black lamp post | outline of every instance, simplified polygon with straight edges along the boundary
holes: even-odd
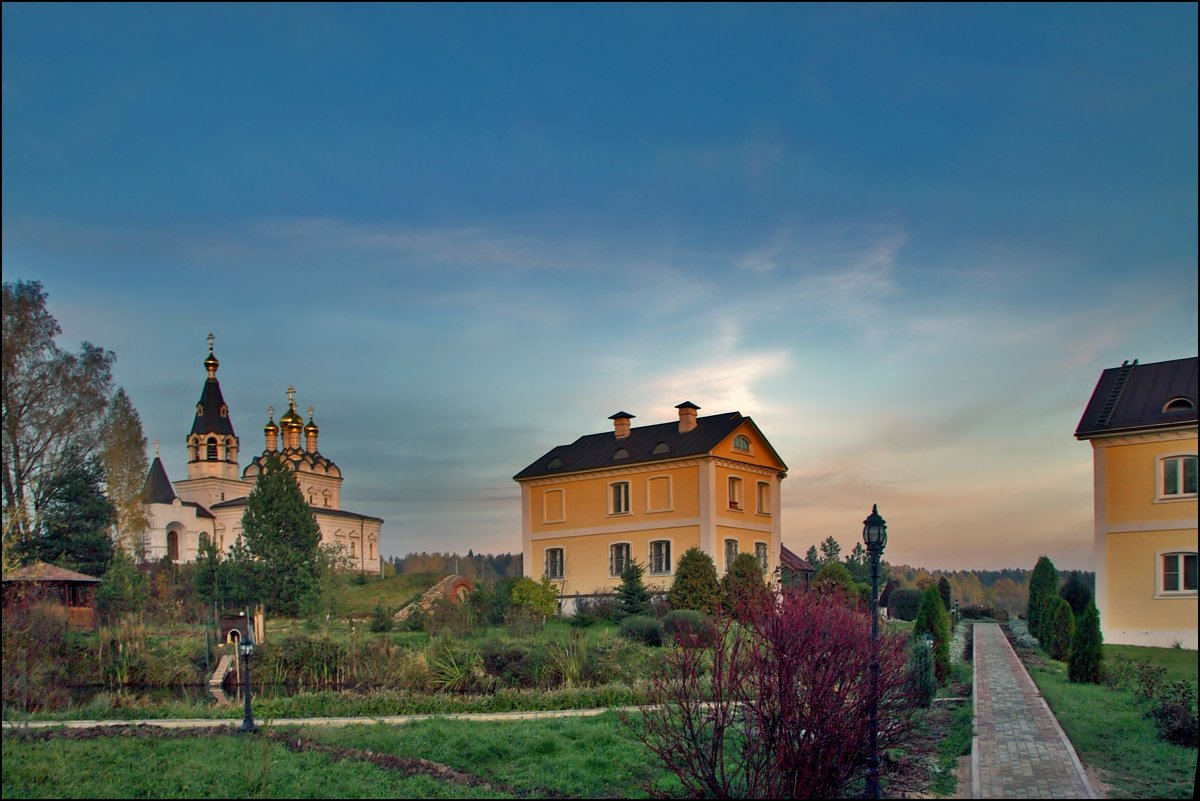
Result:
[[[880,799],[878,745],[877,741],[878,723],[877,719],[879,666],[877,642],[878,630],[878,592],[879,562],[887,540],[887,527],[885,521],[879,514],[875,503],[871,514],[864,521],[863,536],[871,562],[871,638],[872,660],[870,665],[871,677],[871,699],[870,726],[866,798],[873,799]]]
[[[251,710],[251,688],[249,664],[254,648],[254,618],[247,612],[247,625],[246,636],[239,641],[239,649],[242,659],[243,675],[244,719],[240,728],[240,732],[247,733],[257,732],[259,728],[255,725]]]

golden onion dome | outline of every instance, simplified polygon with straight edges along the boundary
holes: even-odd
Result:
[[[304,430],[306,434],[317,434],[320,430],[313,420],[313,415],[314,411],[312,407],[309,407],[308,411],[309,419],[307,425],[304,426]]]
[[[269,418],[268,422],[264,427],[264,433],[269,435],[278,433],[280,429],[273,419],[273,410],[269,414]]]
[[[285,428],[302,428],[304,424],[303,418],[299,416],[296,412],[294,405],[292,405],[287,413],[282,416],[280,421],[280,425]]]

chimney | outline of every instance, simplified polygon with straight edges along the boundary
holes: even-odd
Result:
[[[700,407],[688,401],[686,401],[674,407],[679,410],[679,433],[686,433],[694,430],[697,426],[697,417],[696,413]]]
[[[630,434],[630,420],[636,416],[624,411],[619,411],[608,418],[614,421],[615,439],[622,439],[627,438]]]

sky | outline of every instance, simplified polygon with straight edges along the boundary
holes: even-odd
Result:
[[[783,543],[800,553],[830,535],[851,549],[874,502],[889,524],[888,561],[942,569],[1028,567],[1045,553],[1061,568],[1092,568],[1092,449],[1071,436],[1101,371],[1127,360],[1158,361],[1197,355],[1197,10],[1195,5],[336,5],[3,5],[3,280],[40,280],[70,350],[87,340],[116,352],[115,382],[127,390],[172,479],[186,477],[185,447],[212,331],[224,395],[244,454],[260,452],[268,404],[285,411],[289,384],[321,428],[320,450],[344,470],[343,508],[385,518],[381,552],[521,550],[519,488],[510,478],[552,447],[610,427],[609,414],[627,409],[640,425],[672,420],[679,402],[752,416],[790,468],[782,489]]]

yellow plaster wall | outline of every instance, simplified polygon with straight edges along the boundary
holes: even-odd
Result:
[[[1197,596],[1155,598],[1160,567],[1158,553],[1165,551],[1195,551],[1197,547],[1197,529],[1170,531],[1155,531],[1109,534],[1106,539],[1107,573],[1105,627],[1112,629],[1180,629],[1195,628],[1197,624]]]
[[[529,487],[529,519],[533,537],[576,529],[656,523],[669,526],[674,521],[698,517],[699,511],[699,466],[675,467],[664,466],[660,469],[637,471]],[[671,479],[672,507],[670,511],[647,512],[648,479],[668,475]],[[543,496],[546,491],[556,489],[564,491],[565,519],[561,522],[543,522]],[[625,515],[610,515],[610,485],[618,481],[628,481],[630,485],[630,513]]]
[[[724,520],[730,523],[746,523],[756,525],[771,526],[773,517],[770,512],[775,494],[779,492],[779,479],[773,475],[767,476],[747,470],[726,467],[720,464],[716,469],[716,514],[718,521]],[[730,508],[729,477],[741,478],[742,484],[742,495],[740,509]],[[760,481],[769,485],[769,497],[766,513],[757,512],[757,485]]]
[[[1108,526],[1140,522],[1157,522],[1197,516],[1197,508],[1195,496],[1188,500],[1156,500],[1157,483],[1160,479],[1157,461],[1162,456],[1178,454],[1197,454],[1197,437],[1193,436],[1166,441],[1142,442],[1123,440],[1093,440],[1094,447],[1105,449],[1104,476]]]
[[[771,450],[757,431],[755,426],[748,422],[744,422],[711,451],[712,455],[722,458],[750,463],[779,470],[783,469],[783,465],[773,457]],[[734,438],[739,435],[745,435],[750,441],[751,447],[749,453],[733,449]]]
[[[777,564],[778,555],[771,546],[772,536],[770,532],[760,532],[718,525],[717,530],[716,552],[715,560],[717,568],[719,574],[723,574],[729,567],[724,564],[725,556],[725,539],[734,539],[738,541],[738,553],[755,553],[755,542],[767,542],[769,559],[768,576]]]
[[[683,553],[689,548],[699,546],[699,525],[656,529],[651,531],[619,532],[570,537],[553,537],[546,539],[535,539],[532,543],[532,575],[541,576],[547,549],[557,547],[564,548],[564,578],[556,583],[561,594],[586,593],[615,590],[620,582],[619,577],[609,577],[609,545],[628,541],[632,558],[644,566],[648,566],[650,541],[662,539],[671,540],[672,571]],[[647,587],[668,589],[674,575],[652,575],[647,572],[643,579]]]

